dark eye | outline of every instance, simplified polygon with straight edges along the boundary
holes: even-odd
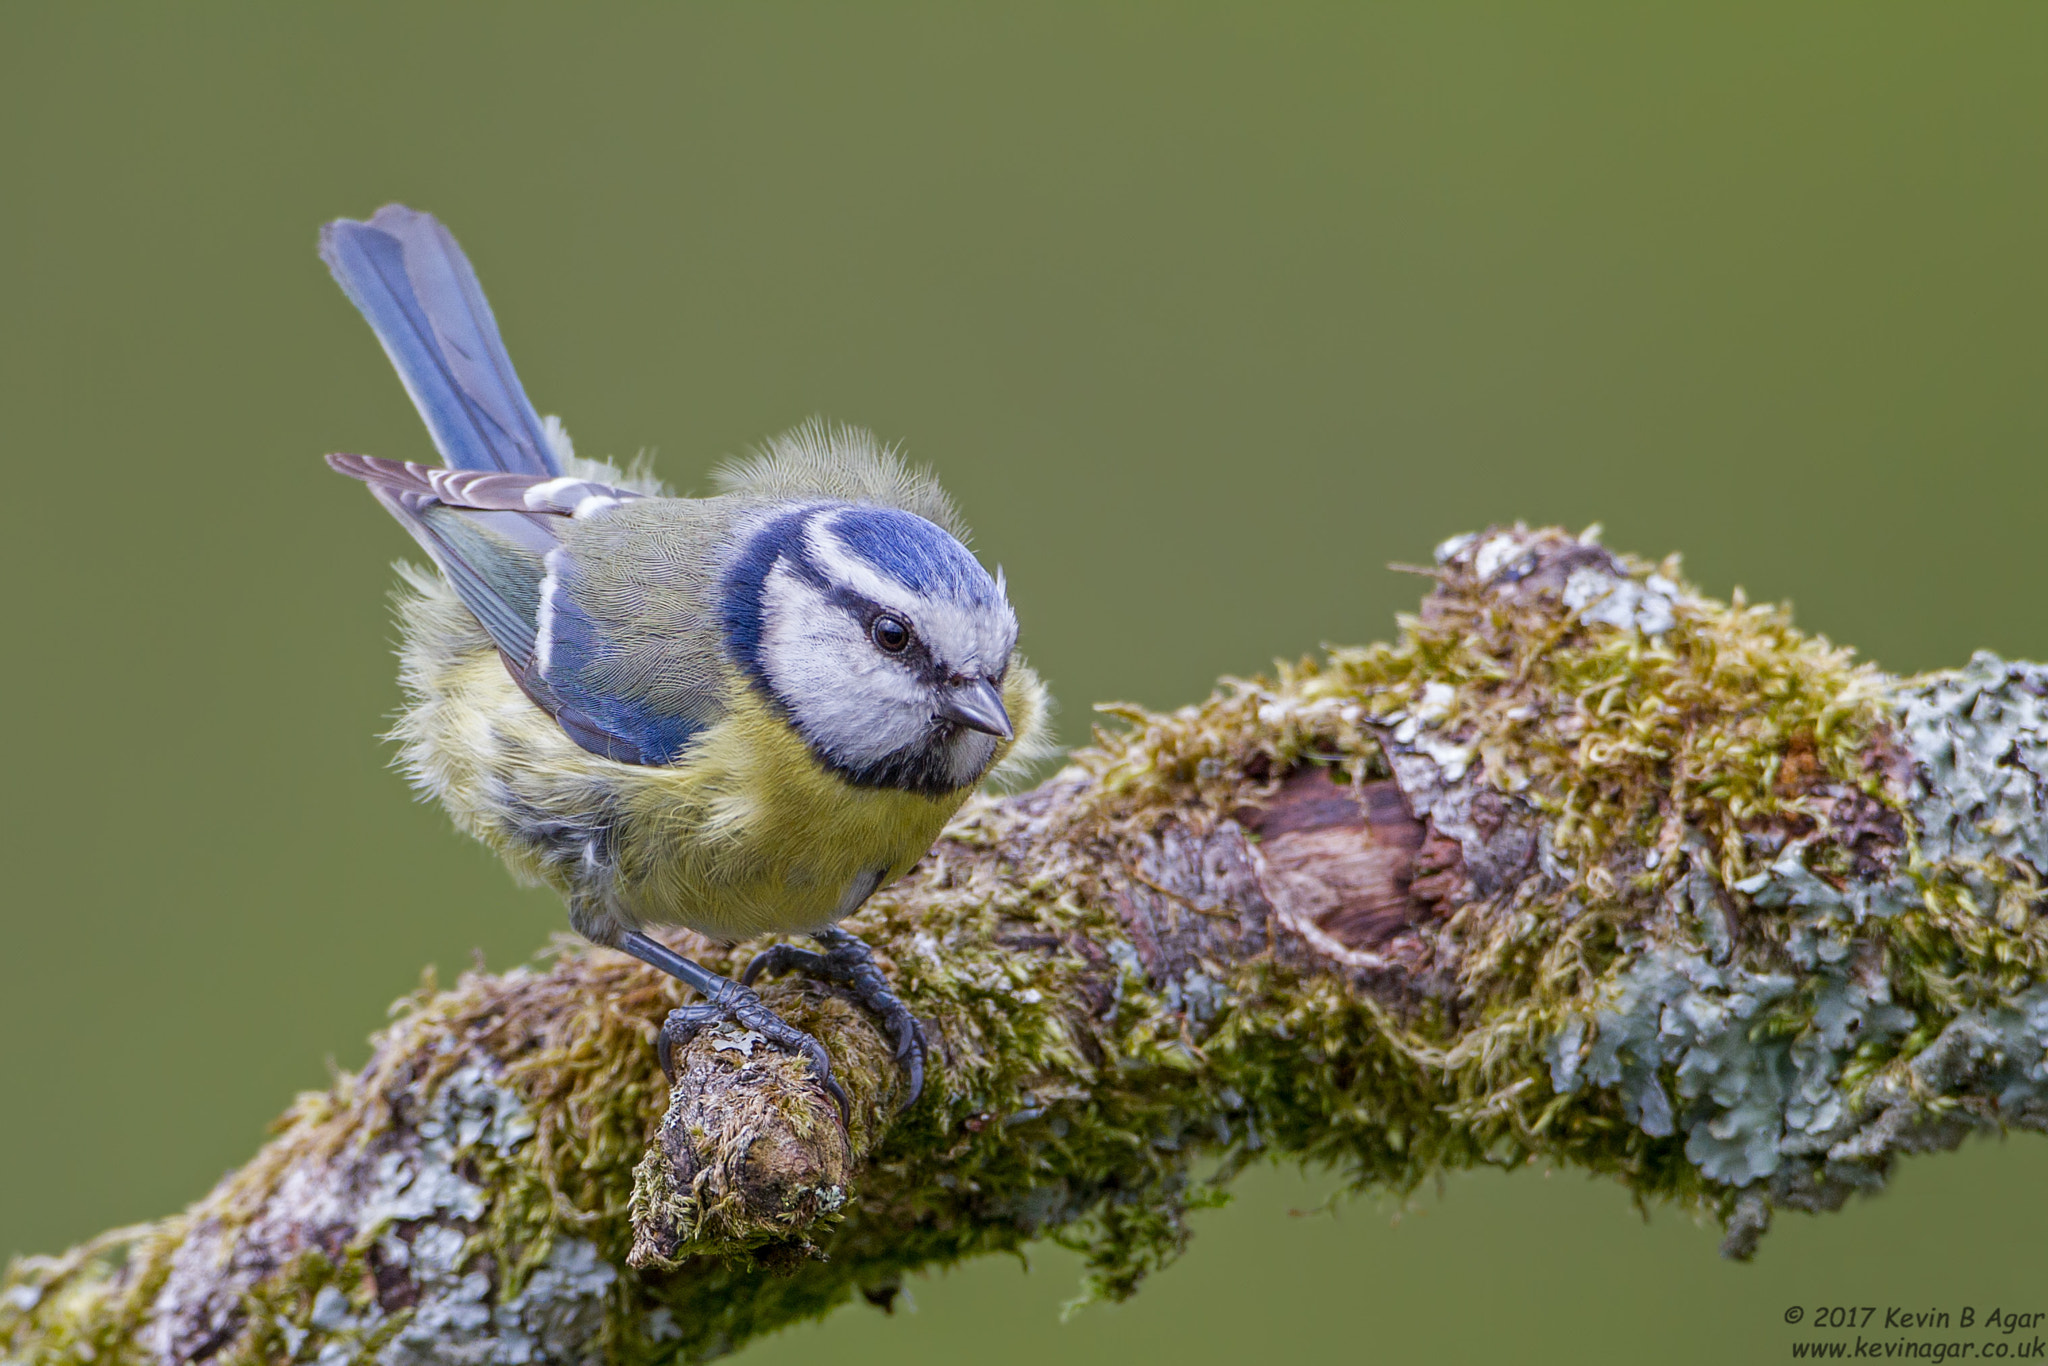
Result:
[[[911,631],[907,623],[892,615],[884,614],[875,618],[870,628],[871,637],[878,648],[890,654],[901,653],[910,643]]]

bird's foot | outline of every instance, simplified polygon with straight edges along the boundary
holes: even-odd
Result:
[[[772,1046],[807,1059],[814,1076],[836,1104],[843,1126],[850,1126],[850,1105],[846,1092],[832,1074],[830,1058],[815,1037],[793,1027],[765,1006],[756,993],[743,984],[720,979],[722,984],[700,1002],[672,1010],[660,1028],[657,1040],[657,1057],[672,1086],[676,1079],[676,1054],[706,1028],[730,1021],[758,1034]]]
[[[930,1044],[922,1024],[903,1003],[877,965],[868,946],[852,933],[833,927],[818,931],[813,936],[826,950],[820,953],[780,943],[755,956],[741,975],[741,983],[750,984],[765,973],[801,972],[849,986],[864,1006],[880,1018],[893,1043],[896,1061],[907,1073],[908,1093],[899,1110],[907,1110],[920,1097]]]

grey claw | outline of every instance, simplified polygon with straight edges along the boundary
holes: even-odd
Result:
[[[828,1071],[822,1077],[822,1084],[838,1108],[842,1129],[850,1130],[850,1101],[848,1095],[833,1075]]]
[[[900,1114],[915,1104],[922,1092],[926,1063],[929,1051],[928,1036],[922,1022],[906,1010],[903,1017],[909,1021],[908,1038],[899,1041],[896,1057],[908,1074],[907,1097],[897,1110]]]
[[[742,985],[751,987],[762,974],[780,975],[793,971],[802,971],[810,975],[822,975],[826,970],[826,959],[821,955],[785,943],[775,945],[756,954],[749,962],[738,978]]]
[[[726,1018],[726,1012],[711,1003],[700,1003],[671,1010],[657,1034],[657,1059],[671,1086],[676,1083],[675,1053],[690,1043],[702,1029]]]

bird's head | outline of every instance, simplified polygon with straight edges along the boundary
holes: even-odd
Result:
[[[936,524],[903,510],[863,505],[827,504],[796,508],[755,528],[723,586],[725,626],[735,655],[824,763],[856,784],[941,794],[977,783],[1013,730],[1001,697],[1018,631],[1001,579],[990,576],[960,541]]]

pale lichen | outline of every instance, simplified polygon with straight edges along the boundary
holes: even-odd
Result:
[[[842,1166],[794,1167],[777,1210],[747,1203],[745,1133],[665,1158],[647,1140],[681,1112],[652,1063],[651,1028],[679,998],[671,985],[614,955],[566,949],[550,965],[415,995],[360,1075],[300,1103],[265,1154],[185,1215],[14,1267],[0,1296],[0,1361],[700,1361],[863,1292],[884,1303],[907,1272],[1052,1236],[1085,1251],[1092,1295],[1122,1297],[1186,1244],[1186,1220],[1242,1163],[1271,1156],[1335,1164],[1357,1185],[1404,1190],[1447,1167],[1574,1164],[1727,1223],[1729,1252],[1748,1254],[1776,1208],[1823,1209],[1880,1184],[1897,1154],[1952,1143],[1973,1127],[2048,1125],[2048,932],[2039,879],[2048,853],[2048,671],[1981,656],[1956,673],[1899,681],[1794,628],[1782,609],[1705,599],[1668,563],[1648,566],[1567,534],[1513,528],[1446,543],[1429,600],[1394,642],[1288,665],[1169,715],[1113,707],[1122,723],[1032,794],[971,804],[914,876],[872,900],[855,923],[938,1045],[924,1100],[894,1116],[895,1063],[842,995],[795,982],[769,988],[774,1007],[827,1040],[859,1104]],[[1393,782],[1423,838],[1393,939],[1361,946],[1263,898],[1249,816],[1307,766],[1359,791]],[[698,1056],[721,1085],[746,1072],[791,1149],[817,1149],[816,1121],[775,1098],[802,1092],[801,1066],[719,1035]],[[692,949],[731,970],[760,945]]]

